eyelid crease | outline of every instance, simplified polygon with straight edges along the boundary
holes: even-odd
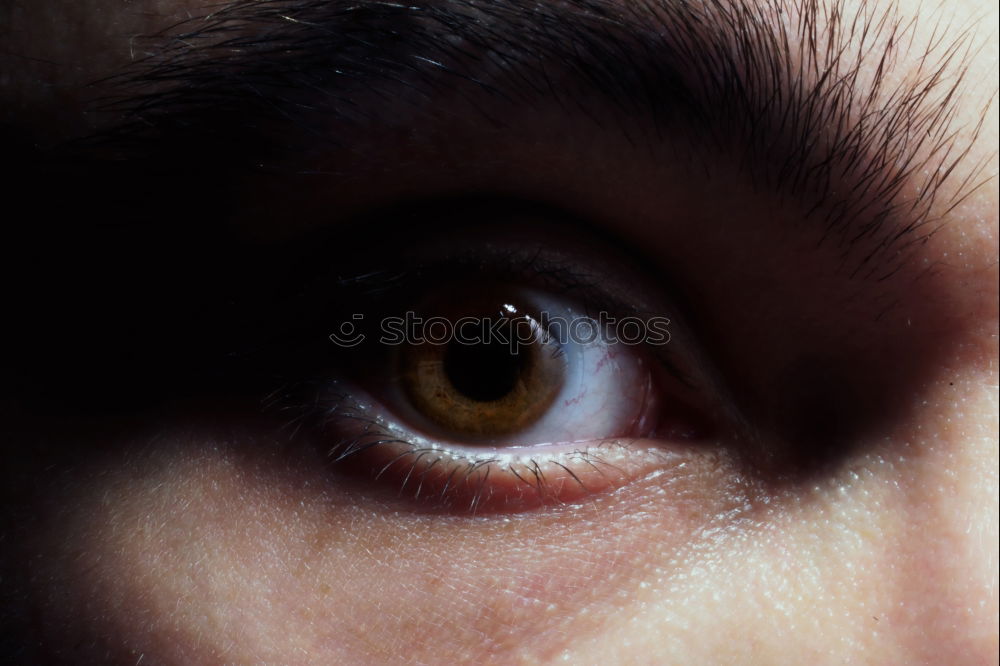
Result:
[[[351,269],[349,260],[339,264],[332,279],[338,300],[337,317],[346,322],[360,310],[376,315],[361,322],[362,326],[373,324],[379,317],[402,315],[416,300],[412,285],[420,283],[422,291],[437,288],[447,291],[460,284],[490,282],[541,289],[573,299],[582,309],[582,313],[596,321],[605,313],[617,320],[630,316],[646,321],[656,318],[669,323],[670,339],[678,336],[678,344],[659,344],[647,346],[653,358],[679,383],[693,392],[705,380],[687,369],[693,364],[678,357],[679,349],[691,355],[695,342],[684,329],[684,314],[672,299],[671,286],[660,273],[654,281],[628,250],[600,235],[591,236],[579,226],[564,226],[558,211],[510,202],[488,213],[491,200],[440,201],[424,209],[419,206],[377,214],[375,221],[401,214],[419,234],[391,233],[392,240],[382,245],[377,263],[362,259],[362,264]],[[453,222],[473,214],[479,222],[475,229],[452,228]],[[365,331],[369,340],[378,338],[375,328]]]

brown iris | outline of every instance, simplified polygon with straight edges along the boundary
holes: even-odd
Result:
[[[470,317],[468,308],[458,317],[450,317],[455,326],[446,340],[409,345],[400,356],[401,372],[406,392],[416,409],[436,424],[457,435],[484,437],[511,434],[526,428],[542,416],[551,404],[562,386],[564,370],[558,345],[550,341],[537,317],[522,313],[507,300],[488,313]]]

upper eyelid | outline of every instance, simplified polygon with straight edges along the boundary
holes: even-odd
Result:
[[[337,259],[332,281],[345,300],[406,296],[409,282],[415,277],[445,285],[468,279],[481,280],[497,279],[528,283],[572,297],[583,305],[586,313],[609,309],[632,316],[682,316],[672,299],[662,297],[673,290],[670,278],[651,268],[633,249],[588,228],[590,222],[569,217],[562,211],[525,202],[498,201],[491,197],[479,197],[457,201],[447,199],[426,206],[397,206],[360,221],[359,226],[375,228],[381,241],[365,240],[364,234],[352,240],[363,247],[378,242],[375,256]],[[467,216],[480,221],[470,229],[460,223]],[[322,248],[325,240],[308,240]],[[327,279],[321,275],[318,279],[322,289]]]
[[[471,199],[454,208],[447,203],[426,208],[427,217],[439,222],[415,225],[419,233],[404,234],[381,245],[375,257],[364,255],[352,270],[350,260],[334,260],[334,275],[314,275],[314,288],[305,290],[302,308],[329,308],[323,324],[331,329],[362,314],[358,325],[365,328],[366,336],[377,338],[380,317],[398,316],[415,304],[414,283],[422,290],[438,288],[448,290],[456,285],[494,281],[548,291],[570,298],[582,308],[581,314],[597,319],[603,313],[616,320],[626,317],[669,319],[670,344],[648,346],[652,358],[685,390],[695,390],[700,386],[717,385],[722,379],[710,366],[707,352],[701,348],[697,332],[689,329],[688,314],[680,303],[669,279],[649,274],[630,248],[608,246],[602,236],[591,237],[580,225],[565,226],[558,212],[521,203],[498,209],[492,199]],[[467,214],[485,220],[483,225],[470,232],[441,221],[442,207],[451,210],[450,217],[461,219]],[[519,228],[534,240],[511,241],[511,234]],[[364,227],[373,226],[385,237],[383,225],[360,224]],[[529,227],[521,226],[526,215],[535,221]],[[355,362],[360,358],[352,347],[350,357]],[[324,344],[325,335],[310,335]],[[323,265],[306,259],[304,265]],[[323,254],[323,243],[313,245]],[[363,247],[368,242],[355,239]]]

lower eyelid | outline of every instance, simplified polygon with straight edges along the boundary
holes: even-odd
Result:
[[[401,439],[377,427],[369,427],[357,435],[346,434],[342,443],[331,450],[331,457],[345,468],[353,468],[351,476],[364,475],[385,491],[411,503],[415,500],[426,510],[461,513],[514,513],[548,506],[578,502],[592,495],[613,491],[680,458],[658,447],[648,440],[608,440],[547,447],[532,447],[532,453],[517,454],[487,451],[471,455],[446,448],[425,447]]]
[[[657,433],[665,439],[652,439],[636,436],[496,449],[432,442],[378,418],[375,408],[341,395],[337,406],[326,416],[323,432],[333,444],[327,452],[335,471],[364,486],[364,491],[405,501],[407,507],[417,506],[427,511],[466,514],[513,513],[582,501],[592,496],[612,492],[650,474],[670,468],[683,468],[686,459],[699,454],[692,446],[702,433],[685,432]]]

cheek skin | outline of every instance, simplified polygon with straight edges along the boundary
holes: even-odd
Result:
[[[102,636],[96,650],[129,664],[143,654],[160,663],[413,663],[552,661],[619,663],[649,657],[707,663],[784,663],[789,653],[859,663],[984,663],[996,651],[996,590],[982,584],[995,569],[996,512],[982,511],[982,497],[996,497],[996,474],[982,475],[982,461],[997,462],[995,434],[981,417],[997,407],[993,396],[971,381],[933,404],[924,423],[897,432],[893,458],[873,454],[853,462],[839,476],[781,496],[766,496],[740,484],[721,460],[667,486],[655,478],[571,511],[476,519],[399,514],[343,494],[322,471],[322,460],[307,453],[267,452],[274,442],[256,442],[247,432],[198,430],[157,438],[146,452],[108,461],[85,476],[93,480],[53,498],[40,551],[48,553],[38,571],[51,595],[49,611],[81,634],[65,633],[62,622],[50,623],[53,644],[88,644]],[[948,408],[957,399],[967,406],[968,418],[956,421]],[[960,450],[949,444],[958,437],[977,444]]]
[[[935,399],[926,420],[895,432],[895,456],[870,456],[854,461],[841,477],[818,483],[792,501],[774,503],[755,529],[725,531],[703,554],[695,566],[664,573],[659,569],[626,610],[610,618],[604,634],[632,638],[626,647],[597,636],[574,646],[574,657],[597,663],[615,663],[635,654],[667,654],[696,663],[870,663],[985,664],[997,661],[997,463],[995,387],[983,385],[981,375]],[[955,419],[949,409],[957,401],[966,407],[966,418]]]
[[[168,663],[196,662],[362,663],[551,660],[584,636],[596,635],[646,582],[652,552],[671,557],[661,564],[675,571],[686,566],[685,547],[696,533],[730,524],[758,503],[723,460],[708,456],[687,475],[649,480],[562,513],[558,510],[510,517],[464,518],[394,513],[367,500],[348,497],[324,475],[322,458],[301,451],[291,464],[287,452],[272,454],[245,434],[221,438],[202,431],[158,439],[154,450],[106,464],[86,483],[54,502],[46,549],[56,549],[44,566],[48,586],[65,589],[65,596],[50,609],[90,636],[108,637],[100,648],[127,662],[144,653]]]

